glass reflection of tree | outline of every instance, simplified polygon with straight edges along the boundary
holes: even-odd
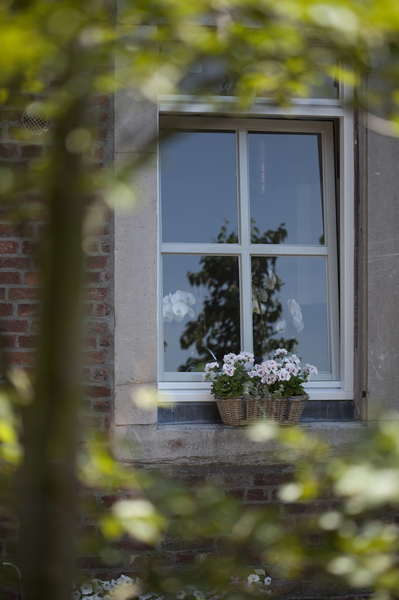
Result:
[[[286,339],[282,337],[277,337],[278,333],[276,326],[282,315],[282,307],[278,293],[284,284],[277,275],[276,270],[277,257],[254,256],[251,263],[252,273],[252,295],[253,317],[253,352],[257,363],[271,356],[277,348],[284,348],[289,351],[298,344],[296,338]],[[261,235],[253,219],[252,219],[251,238],[251,244],[281,244],[288,234],[283,222],[277,230],[269,230]]]
[[[180,339],[181,349],[187,349],[194,344],[198,357],[189,357],[185,364],[179,367],[179,371],[195,370],[202,371],[205,363],[216,359],[220,362],[224,355],[230,352],[238,353],[241,348],[239,298],[239,278],[237,261],[228,256],[205,256],[200,260],[201,270],[196,273],[187,272],[187,276],[191,286],[196,287],[205,286],[210,296],[204,300],[202,309],[197,320],[188,322]],[[283,284],[275,273],[277,258],[253,257],[252,262],[252,281],[254,332],[254,355],[259,362],[280,346],[290,350],[297,343],[295,339],[286,340],[282,337],[276,339],[276,325],[282,314],[282,306],[277,294]],[[281,244],[287,235],[283,222],[277,230],[269,230],[260,235],[259,230],[252,220],[251,239],[252,244]],[[217,238],[216,243],[238,243],[237,233],[227,234],[227,220]],[[270,269],[273,274],[274,285],[267,287]]]

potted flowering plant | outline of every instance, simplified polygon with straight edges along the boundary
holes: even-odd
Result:
[[[312,374],[317,374],[318,370],[315,366],[307,364],[303,369],[300,365],[300,358],[284,349],[276,349],[273,358],[255,366],[248,374],[249,378],[244,387],[244,393],[250,397],[252,401],[247,410],[247,420],[256,420],[266,416],[275,420],[297,422],[301,415],[308,398],[303,386],[309,379]]]
[[[249,379],[248,373],[250,366],[254,359],[253,354],[246,352],[241,352],[238,354],[230,353],[224,356],[221,370],[218,362],[207,363],[205,366],[205,381],[212,381],[211,391],[215,396],[217,404],[223,423],[230,425],[238,425],[244,416],[244,406],[242,397],[245,385]]]

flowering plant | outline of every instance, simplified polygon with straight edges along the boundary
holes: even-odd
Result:
[[[241,352],[237,355],[232,352],[224,356],[222,369],[220,371],[218,362],[207,363],[205,366],[205,381],[212,381],[212,385],[211,389],[212,393],[218,396],[242,396],[245,384],[248,380],[248,371],[249,363],[253,362],[254,358],[253,354],[246,352]]]
[[[72,600],[129,600],[134,597],[138,600],[165,600],[165,597],[160,594],[142,591],[143,583],[138,577],[135,580],[122,574],[117,580],[105,581],[97,579],[91,579],[79,587],[73,586],[72,595]],[[265,577],[265,573],[264,569],[256,569],[245,579],[236,574],[232,575],[229,585],[236,588],[240,588],[247,593],[251,593],[255,595],[264,594],[271,594],[269,588],[271,581],[271,577]],[[191,585],[186,585],[175,594],[174,600],[220,600],[224,597],[229,595],[230,590],[224,589],[200,590]]]
[[[245,385],[244,393],[252,396],[256,399],[271,397],[278,398],[293,396],[300,396],[306,393],[302,385],[307,382],[312,374],[318,374],[317,368],[312,365],[307,364],[304,368],[300,367],[300,360],[295,354],[287,352],[285,349],[277,349],[272,360],[269,360],[255,366],[249,373],[249,380]]]
[[[79,587],[73,585],[72,594],[72,600],[127,600],[133,597],[136,597],[142,586],[142,582],[139,578],[133,579],[122,574],[117,580],[113,579],[110,581],[104,581],[97,579],[92,579],[86,582]]]

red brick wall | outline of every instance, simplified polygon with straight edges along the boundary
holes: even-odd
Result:
[[[35,254],[37,243],[44,231],[45,224],[41,219],[40,210],[34,210],[36,197],[31,193],[30,202],[31,208],[29,217],[23,223],[16,221],[10,223],[10,212],[4,208],[0,210],[0,328],[3,351],[0,371],[9,364],[31,369],[35,361],[35,348],[37,344],[39,296],[40,291]],[[90,412],[90,425],[103,431],[109,428],[112,409],[113,344],[112,315],[112,221],[109,215],[95,240],[91,243],[86,262],[87,335],[85,340],[84,371],[86,402]],[[17,168],[39,161],[51,151],[51,128],[42,134],[30,133],[22,128],[22,110],[10,107],[1,112],[0,168]],[[112,102],[107,96],[100,96],[94,99],[88,116],[91,124],[98,131],[91,152],[92,161],[101,169],[112,159],[113,133]]]

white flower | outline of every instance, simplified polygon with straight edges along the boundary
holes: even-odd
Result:
[[[211,362],[206,364],[204,369],[206,373],[207,373],[212,370],[216,368],[217,370],[219,367],[219,366],[218,362]]]
[[[285,331],[286,327],[286,320],[284,319],[280,321],[276,324],[276,331],[277,333],[281,333]]]
[[[193,590],[193,594],[196,599],[197,600],[204,600],[205,598],[205,593],[199,590]]]
[[[225,355],[223,359],[223,362],[227,364],[233,364],[235,361],[236,356],[234,353],[230,353],[226,355]]]
[[[172,310],[175,316],[179,318],[179,316],[182,320],[189,310],[187,306],[183,301],[179,300],[179,301],[174,302],[172,306]]]
[[[80,592],[78,591],[74,591],[72,594],[72,596],[73,600],[80,600],[81,596]]]
[[[283,368],[278,372],[278,377],[279,381],[289,381],[291,377],[291,375],[287,369]]]
[[[260,580],[259,575],[255,574],[250,574],[248,577],[248,582],[251,583]]]
[[[260,576],[261,575],[265,575],[265,573],[264,569],[254,569],[254,571],[256,574]]]
[[[172,308],[172,303],[170,302],[168,302],[163,304],[163,319],[168,322],[170,322],[173,320],[174,316]]]
[[[223,365],[223,373],[231,377],[232,377],[235,371],[235,367],[231,364],[227,364],[229,363]]]
[[[264,585],[269,586],[271,582],[272,581],[270,577],[266,577],[264,581]]]
[[[183,589],[181,589],[176,595],[176,596],[179,600],[183,600],[185,598],[186,594],[185,590]]]
[[[82,594],[87,595],[93,593],[93,589],[92,585],[88,582],[82,585],[80,589],[81,589]]]
[[[180,290],[177,290],[171,297],[171,302],[174,304],[181,301],[181,302],[186,303],[187,303],[188,297],[188,293]]]
[[[109,591],[107,590],[111,590],[112,587],[110,582],[108,581],[103,581],[102,583],[103,589]]]
[[[303,331],[304,327],[303,319],[301,309],[298,303],[293,299],[289,299],[287,302],[289,307],[290,315],[293,321],[294,326],[297,330],[299,334]]]
[[[279,348],[274,352],[274,356],[277,356],[275,357],[282,355],[284,356],[287,355],[287,350],[283,348]],[[273,362],[271,361],[270,361],[268,362]]]
[[[259,298],[261,302],[266,302],[268,298],[268,295],[265,289],[261,288],[259,292]]]
[[[195,298],[192,293],[189,292],[187,295],[187,299],[188,303],[192,305],[195,304],[196,301]]]
[[[273,290],[277,282],[277,280],[272,270],[269,267],[268,272],[268,274],[266,278],[266,288],[270,290]]]

